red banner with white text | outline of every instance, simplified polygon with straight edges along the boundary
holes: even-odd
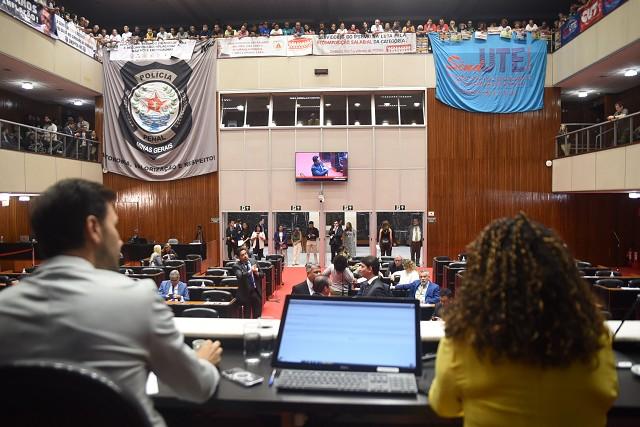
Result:
[[[577,11],[580,18],[580,31],[582,32],[603,18],[603,0],[591,0]]]

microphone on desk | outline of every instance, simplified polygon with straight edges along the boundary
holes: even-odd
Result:
[[[629,310],[625,315],[623,319],[614,333],[612,339],[612,341],[614,341],[617,334],[626,320],[628,320],[632,313],[633,313],[640,302],[640,294],[638,294],[634,302]]]

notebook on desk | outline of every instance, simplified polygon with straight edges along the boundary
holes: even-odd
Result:
[[[352,298],[300,296],[288,295],[286,300],[272,362],[273,367],[281,370],[274,383],[279,390],[370,393],[381,394],[413,394],[417,392],[416,379],[421,373],[421,346],[418,301],[412,299]]]

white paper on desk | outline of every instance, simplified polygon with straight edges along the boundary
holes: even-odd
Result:
[[[150,372],[147,380],[146,387],[146,394],[149,395],[159,394],[158,380],[156,375],[152,372]]]

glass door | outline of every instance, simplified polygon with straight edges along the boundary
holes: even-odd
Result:
[[[378,257],[393,257],[398,255],[405,259],[412,259],[417,266],[424,264],[422,257],[424,250],[424,237],[423,212],[378,212],[376,216],[376,253]]]
[[[311,234],[316,240],[308,239],[307,236],[311,226],[310,222],[313,222],[313,227],[319,228],[318,222],[319,216],[318,212],[276,212],[274,215],[274,229],[269,238],[272,243],[273,253],[282,254],[285,258],[285,265],[290,266],[303,266],[309,261],[318,263],[319,259],[319,235]],[[280,231],[284,233],[284,240],[286,240],[286,249],[279,243],[281,236]]]
[[[237,248],[243,245],[248,249],[253,252],[253,256],[257,257],[259,253],[255,245],[252,245],[251,236],[259,224],[262,229],[268,242],[269,220],[269,216],[267,212],[223,212],[223,220],[221,224],[222,248],[221,252],[223,260],[227,260],[234,259]],[[264,247],[261,252],[263,256],[267,254],[268,248]],[[233,226],[233,233],[230,231]]]

